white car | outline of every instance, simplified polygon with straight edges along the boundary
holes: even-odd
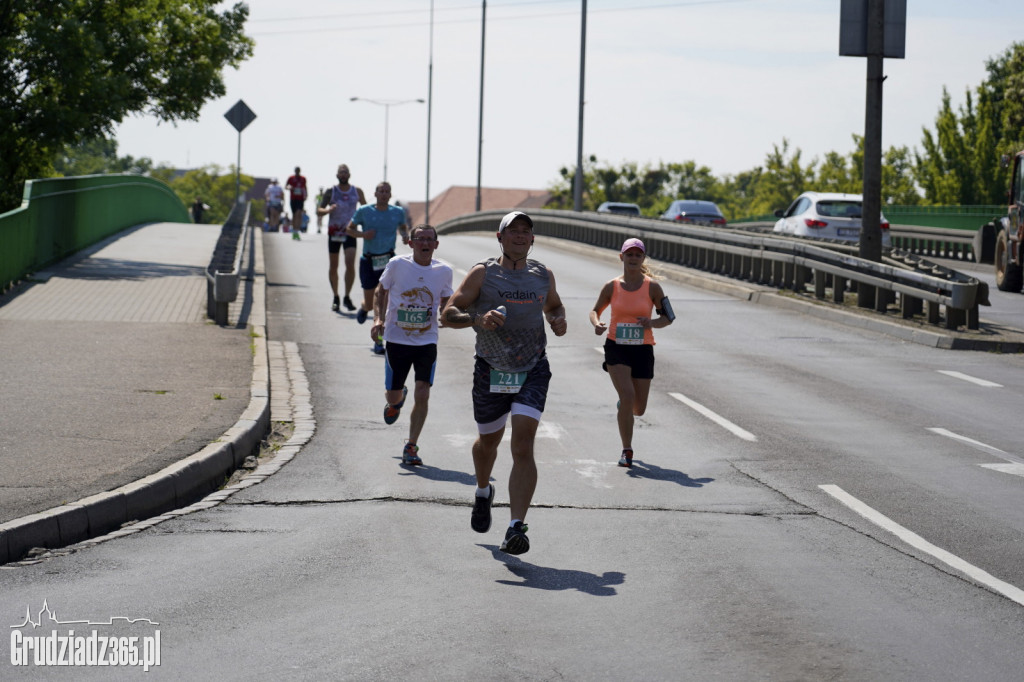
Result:
[[[772,228],[774,233],[859,243],[862,226],[862,194],[804,192],[785,211],[779,210],[774,213],[779,219]],[[891,247],[888,221],[882,214],[881,219],[882,243],[883,247]]]
[[[625,215],[640,216],[641,212],[640,208],[636,203],[613,202],[603,202],[596,210],[600,213],[611,213]]]

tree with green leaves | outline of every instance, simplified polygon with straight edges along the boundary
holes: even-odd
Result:
[[[242,2],[225,9],[215,0],[0,0],[0,212],[18,206],[25,180],[54,175],[53,159],[61,150],[110,133],[128,114],[145,113],[164,121],[196,120],[205,101],[226,94],[221,72],[226,66],[236,67],[253,53],[253,42],[243,31],[249,8]]]
[[[953,110],[949,93],[944,88],[941,107],[935,123],[935,133],[925,128],[922,143],[924,149],[923,154],[915,154],[918,180],[924,190],[927,203],[938,204],[974,204],[975,184],[973,149],[969,137],[972,131],[970,125],[975,119],[971,95],[968,90],[966,104],[962,107],[959,118]]]
[[[789,141],[783,138],[781,149],[777,143],[766,157],[762,173],[755,187],[749,210],[751,215],[767,214],[790,205],[795,197],[806,190],[810,189],[814,179],[816,160],[805,166],[801,164],[802,151],[798,148],[790,152]]]
[[[198,197],[211,208],[204,214],[204,223],[222,223],[226,220],[235,201],[235,170],[233,166],[225,171],[216,165],[209,165],[201,168],[190,170],[182,174],[170,168],[162,167],[153,170],[150,175],[168,184],[186,206],[190,206]],[[243,194],[253,186],[255,179],[243,173],[240,177],[240,187]],[[257,216],[262,216],[262,208],[254,202],[253,211],[258,211]]]
[[[924,191],[927,204],[1004,204],[1009,180],[1007,172],[1001,165],[1001,156],[1010,156],[1024,148],[1024,43],[1014,43],[1000,56],[987,62],[988,78],[973,91],[967,90],[965,104],[953,111],[948,93],[944,89],[942,103],[935,122],[935,132],[925,128],[923,132],[923,153],[915,153],[915,171],[918,183]]]
[[[881,183],[882,187],[882,211],[886,205],[917,205],[921,203],[921,197],[916,185],[914,174],[914,161],[911,149],[905,147],[891,147],[883,154]],[[863,164],[861,155],[861,169]]]
[[[137,159],[130,156],[120,158],[117,154],[117,140],[102,137],[95,137],[67,146],[55,155],[52,161],[53,170],[57,176],[78,176],[112,173],[147,174],[153,166],[152,161],[145,157]]]
[[[995,149],[996,155],[1011,155],[1024,148],[1024,43],[1013,43],[1002,55],[986,62],[988,77],[979,88],[979,97],[983,94],[988,96],[992,109],[990,120],[992,125],[992,136],[996,142]]]

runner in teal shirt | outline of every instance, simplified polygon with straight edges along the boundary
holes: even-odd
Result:
[[[352,218],[347,231],[350,236],[364,239],[363,253],[359,266],[360,280],[364,293],[364,300],[357,312],[357,320],[360,324],[364,323],[373,307],[373,296],[387,262],[394,256],[397,237],[400,232],[404,244],[408,244],[409,235],[406,214],[403,208],[390,205],[391,187],[389,183],[381,182],[375,190],[376,204],[360,207]]]

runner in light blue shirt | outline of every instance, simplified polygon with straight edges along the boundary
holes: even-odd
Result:
[[[386,265],[395,254],[396,237],[400,232],[404,244],[409,244],[409,235],[406,214],[403,208],[390,205],[391,187],[389,183],[381,182],[375,190],[376,204],[360,207],[356,212],[348,226],[347,233],[352,237],[365,239],[359,266],[360,281],[364,292],[364,300],[357,312],[357,320],[360,324],[364,323],[373,307],[374,292]]]

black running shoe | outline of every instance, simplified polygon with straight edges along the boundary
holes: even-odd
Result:
[[[620,459],[618,463],[619,466],[628,468],[632,467],[633,455],[633,449],[623,449]]]
[[[527,536],[528,526],[519,521],[513,526],[508,528],[505,538],[500,547],[500,550],[512,555],[518,555],[523,554],[529,551],[530,544]]]
[[[332,311],[336,312],[340,311],[340,299],[338,296],[334,296],[332,306]]]
[[[368,317],[368,312],[361,307],[360,307],[356,315],[356,319],[359,324],[364,324]]]
[[[351,311],[355,310],[355,306],[350,298],[347,294],[343,299],[343,303],[347,310]]]
[[[471,526],[473,530],[479,533],[485,533],[491,528],[491,508],[495,493],[493,485],[489,485],[490,491],[488,497],[475,496],[474,504],[471,517]]]

